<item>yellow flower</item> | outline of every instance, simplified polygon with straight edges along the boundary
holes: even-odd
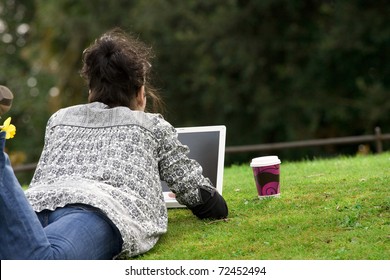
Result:
[[[9,117],[4,121],[3,126],[0,126],[2,131],[6,132],[6,139],[9,139],[14,137],[16,133],[16,127],[12,124],[11,123],[11,117]]]

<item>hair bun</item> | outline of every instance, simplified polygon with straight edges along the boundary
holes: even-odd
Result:
[[[116,44],[111,40],[102,40],[101,49],[103,57],[107,58],[111,58],[112,55],[119,51],[119,50]]]

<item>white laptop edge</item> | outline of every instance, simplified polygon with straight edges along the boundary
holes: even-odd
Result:
[[[216,185],[214,186],[222,196],[223,185],[224,165],[225,152],[226,134],[226,126],[222,125],[214,125],[212,126],[206,126],[184,127],[176,128],[178,134],[182,132],[199,132],[218,131],[220,134],[219,138],[218,163],[217,170]],[[169,194],[173,194],[170,191],[163,192],[166,205],[167,208],[181,208],[187,206],[178,203],[176,199],[169,197]]]

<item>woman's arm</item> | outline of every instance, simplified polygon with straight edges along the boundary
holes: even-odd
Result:
[[[188,147],[184,145],[178,140],[176,131],[171,127],[173,129],[164,129],[160,136],[159,163],[159,170],[161,179],[165,181],[170,189],[176,196],[178,202],[185,205],[198,217],[202,219],[206,218],[219,219],[227,217],[228,213],[227,205],[225,201],[212,184],[210,180],[202,175],[202,168],[198,162],[187,157],[189,151]]]

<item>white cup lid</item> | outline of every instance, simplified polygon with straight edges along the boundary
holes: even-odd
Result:
[[[251,167],[256,167],[267,166],[271,165],[280,164],[281,162],[278,156],[265,156],[261,157],[253,158],[250,164]]]

